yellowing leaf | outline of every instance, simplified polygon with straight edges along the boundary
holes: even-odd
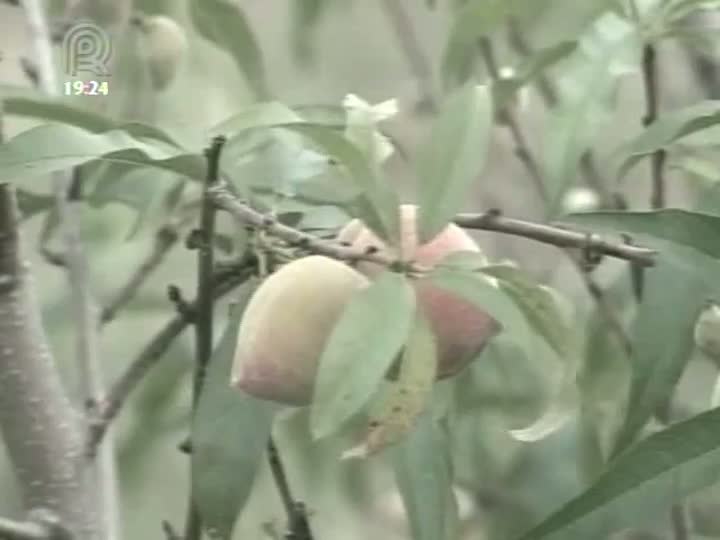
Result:
[[[360,445],[345,452],[341,458],[367,457],[397,442],[413,428],[418,417],[423,412],[431,394],[437,369],[436,345],[434,336],[427,320],[422,316],[421,312],[417,312],[414,324],[402,355],[397,381],[389,383],[381,390],[376,406],[372,408],[365,438]]]

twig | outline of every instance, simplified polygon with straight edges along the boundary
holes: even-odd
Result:
[[[268,459],[275,483],[277,487],[288,518],[288,533],[285,538],[296,540],[313,540],[313,535],[309,525],[307,510],[304,503],[295,500],[292,494],[287,478],[286,472],[273,439],[271,437],[268,443]]]
[[[643,266],[654,266],[655,251],[650,249],[637,246],[611,242],[598,235],[592,235],[562,227],[531,222],[502,216],[496,210],[483,213],[464,213],[454,216],[454,222],[463,228],[493,231],[523,237],[554,246],[587,249],[609,256],[635,262]],[[312,252],[347,261],[355,261],[364,260],[384,265],[392,265],[395,260],[377,253],[362,251],[306,233],[285,225],[255,210],[220,186],[212,190],[211,195],[216,205],[232,214],[241,223],[264,230],[292,245],[302,246]]]
[[[657,58],[657,52],[654,44],[647,42],[643,48],[642,61],[642,71],[643,75],[646,109],[642,122],[645,127],[649,126],[657,120],[659,104],[659,92]],[[651,175],[652,181],[651,208],[656,209],[663,208],[665,204],[665,190],[664,167],[667,156],[666,149],[660,148],[651,155]]]
[[[654,266],[656,252],[651,249],[628,244],[611,242],[598,235],[581,232],[557,226],[531,222],[505,217],[495,211],[490,211],[485,213],[476,214],[472,213],[463,213],[455,216],[454,222],[463,228],[493,231],[522,237],[563,248],[572,248],[585,249],[600,254],[630,261],[642,266]]]
[[[179,235],[177,228],[170,224],[166,224],[156,232],[152,248],[145,258],[129,278],[126,284],[121,287],[103,309],[100,318],[101,324],[107,324],[114,319],[118,311],[133,299],[141,286],[161,263],[177,242]]]
[[[420,103],[427,106],[432,110],[438,108],[433,87],[431,65],[423,49],[410,17],[402,4],[399,0],[382,0],[381,4],[388,20],[392,26],[411,72],[416,81],[420,98]]]
[[[546,205],[549,201],[549,197],[540,173],[540,167],[535,161],[529,149],[529,145],[515,115],[507,108],[500,112],[502,119],[510,131],[515,144],[515,151],[518,158],[525,166],[536,188],[537,192]],[[493,53],[492,44],[489,38],[484,37],[479,40],[480,51],[489,73],[492,80],[498,80],[500,76],[499,66],[498,66]]]
[[[362,260],[377,263],[383,265],[391,265],[395,262],[392,258],[384,256],[373,251],[368,252],[348,247],[332,241],[328,241],[283,224],[273,217],[259,212],[249,206],[229,192],[222,183],[209,190],[210,197],[217,207],[226,211],[232,215],[243,224],[262,230],[285,241],[291,245],[307,249],[312,252],[347,261],[358,261]]]
[[[132,392],[158,362],[173,342],[185,329],[190,324],[189,315],[178,313],[147,343],[125,371],[112,385],[106,396],[101,402],[96,404],[96,411],[93,420],[90,425],[86,447],[86,452],[89,456],[94,454],[108,427],[120,411]],[[213,298],[217,300],[233,290],[252,275],[253,267],[248,261],[235,270],[219,272],[213,279]],[[191,306],[191,311],[195,309],[195,302]]]
[[[214,138],[211,145],[206,151],[208,170],[204,188],[200,219],[200,226],[195,236],[199,240],[198,251],[197,299],[194,312],[196,345],[195,371],[193,380],[192,401],[192,410],[195,411],[200,397],[212,351],[213,341],[213,311],[212,280],[214,268],[214,246],[216,208],[210,196],[210,191],[219,181],[219,163],[223,147],[226,141],[225,137],[219,136]],[[184,536],[185,540],[202,540],[202,519],[190,492],[189,494]]]

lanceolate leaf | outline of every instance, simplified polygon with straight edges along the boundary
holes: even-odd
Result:
[[[175,172],[194,179],[204,178],[205,164],[204,157],[163,141],[134,137],[124,130],[116,129],[100,133],[92,133],[74,126],[50,124],[36,127],[21,133],[0,147],[0,174],[8,179],[40,176],[55,171],[80,165],[97,159],[136,165],[157,167]]]
[[[451,218],[461,207],[467,196],[470,187],[483,171],[493,120],[493,109],[490,89],[486,87],[469,84],[448,99],[427,141],[421,150],[418,166],[420,211],[419,224],[420,243],[424,243],[436,236],[447,224]]]
[[[3,100],[3,109],[5,114],[39,118],[49,121],[60,122],[77,126],[90,131],[96,132],[109,130],[117,127],[115,122],[111,119],[102,115],[59,101],[48,98],[8,97]]]
[[[672,503],[715,483],[720,479],[720,410],[713,409],[652,435],[620,455],[588,490],[572,500],[524,535],[519,540],[600,540],[619,530],[646,524],[666,512]]]
[[[249,85],[255,93],[258,99],[266,99],[270,94],[267,84],[261,51],[255,37],[252,29],[239,3],[231,0],[191,0],[190,5],[190,13],[194,26],[202,36],[219,47],[226,50],[233,58],[246,77]]]
[[[192,497],[199,510],[206,528],[211,537],[228,540],[232,537],[232,530],[239,514],[249,498],[256,473],[263,461],[264,454],[270,434],[275,407],[269,403],[253,398],[230,386],[230,374],[241,317],[250,294],[246,292],[242,303],[235,306],[224,334],[211,359],[203,390],[192,424]]]
[[[413,540],[449,540],[456,537],[452,532],[457,521],[457,511],[452,486],[452,473],[449,443],[449,436],[433,418],[431,413],[422,415],[415,428],[404,441],[393,450],[393,463],[397,485],[402,497],[410,525]]]
[[[573,348],[573,333],[550,290],[535,283],[526,275],[518,269],[508,265],[494,265],[483,268],[482,272],[492,276],[498,278],[501,288],[508,293],[525,315],[529,324],[535,331],[555,352],[561,359],[568,360],[576,352]]]
[[[136,122],[122,123],[104,115],[52,98],[7,97],[3,101],[4,113],[8,115],[15,115],[41,119],[54,123],[64,124],[81,128],[93,133],[101,133],[113,130],[121,130],[138,139],[154,139],[175,146],[180,146],[171,135],[159,128],[151,125]]]
[[[424,410],[432,393],[437,369],[436,344],[432,330],[422,312],[416,310],[415,322],[404,348],[396,381],[388,382],[381,391],[376,403],[371,407],[367,432],[363,441],[359,446],[346,452],[342,457],[367,457],[395,443],[412,430],[418,417]]]
[[[404,276],[389,271],[383,274],[366,289],[358,292],[351,300],[328,340],[320,360],[311,414],[311,429],[315,438],[321,438],[333,433],[364,406],[380,386],[384,377],[406,340],[412,325],[415,303],[414,291]]]
[[[280,125],[294,123],[303,121],[302,117],[284,104],[274,101],[251,104],[239,112],[212,128],[210,131],[213,135],[219,135],[232,136],[249,129],[277,127]]]

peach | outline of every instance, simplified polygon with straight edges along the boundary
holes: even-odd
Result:
[[[448,291],[435,286],[426,278],[418,278],[414,283],[419,303],[429,321],[436,337],[438,349],[438,379],[449,377],[456,374],[480,354],[488,340],[497,334],[501,328],[499,323],[487,313],[477,308],[475,304]],[[386,245],[367,227],[360,228],[361,222],[354,220],[348,223],[339,233],[337,238],[359,249],[365,249],[374,246],[382,253],[389,256],[400,256],[405,260],[411,260],[424,267],[432,268],[453,252],[464,251],[480,252],[480,248],[463,229],[454,224],[450,224],[434,238],[418,246],[417,207],[413,205],[401,205],[401,244],[400,253]],[[384,269],[375,263],[359,262],[356,269],[371,279]]]
[[[327,340],[349,301],[355,292],[369,285],[368,279],[346,264],[324,256],[313,255],[298,259],[287,264],[267,278],[253,295],[242,318],[237,341],[232,373],[232,384],[250,395],[290,405],[306,405],[311,401],[319,361]]]

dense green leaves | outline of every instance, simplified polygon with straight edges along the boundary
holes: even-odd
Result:
[[[490,90],[486,87],[469,84],[449,98],[433,128],[431,135],[420,151],[418,164],[420,213],[418,230],[421,244],[437,235],[461,207],[471,186],[483,171],[493,119],[493,109]]]
[[[139,135],[135,137],[124,129],[115,129],[98,133],[92,133],[80,128],[69,125],[48,124],[33,128],[21,133],[0,148],[0,174],[9,179],[35,177],[55,171],[80,165],[95,160],[101,160],[166,169],[194,179],[204,178],[205,161],[202,155],[192,153],[166,141],[142,137],[143,129],[138,130]],[[151,127],[149,132],[155,131]]]
[[[657,518],[673,503],[698,490],[711,485],[720,480],[720,410],[713,409],[651,436],[619,456],[587,491],[576,497],[524,535],[520,540],[575,540],[579,538],[590,540],[607,538],[612,532],[633,526],[642,526]]]
[[[396,481],[404,503],[410,525],[413,540],[439,540],[456,538],[453,530],[456,524],[457,513],[452,486],[452,472],[447,433],[433,418],[431,414],[426,414],[421,417],[416,426],[409,436],[394,449],[392,455]]]
[[[415,302],[414,292],[404,276],[388,271],[380,276],[368,288],[358,292],[351,300],[328,340],[320,360],[312,408],[311,427],[314,437],[321,438],[333,433],[364,406],[376,391],[406,340],[414,320]]]
[[[193,24],[202,36],[230,54],[247,79],[249,85],[255,93],[258,99],[266,99],[270,93],[267,83],[261,50],[258,45],[252,28],[239,4],[228,0],[191,0],[190,5],[190,13]]]
[[[720,217],[678,210],[664,210],[655,212],[603,212],[573,215],[566,218],[570,222],[602,229],[641,235],[642,240],[661,250],[656,266],[646,271],[643,297],[632,332],[633,356],[633,373],[627,414],[617,440],[616,452],[630,445],[652,414],[669,399],[689,359],[693,346],[693,327],[704,301],[718,291],[717,277],[720,271],[720,253],[716,240],[720,231]]]
[[[399,219],[398,210],[399,202],[397,194],[389,184],[384,181],[378,169],[351,143],[340,134],[326,127],[309,124],[292,124],[285,126],[307,137],[329,155],[343,165],[352,181],[362,190],[363,208],[364,212],[356,216],[366,223],[380,238],[393,241],[399,239]]]
[[[226,540],[230,539],[238,515],[249,498],[256,473],[260,466],[270,435],[275,407],[269,403],[256,399],[230,387],[230,374],[240,322],[246,301],[235,306],[224,334],[211,359],[204,386],[192,424],[192,497],[200,512],[204,525],[211,537]]]

